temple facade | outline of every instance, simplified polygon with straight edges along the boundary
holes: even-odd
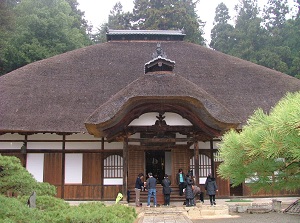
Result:
[[[12,72],[0,77],[0,154],[19,157],[24,166],[39,182],[49,182],[57,187],[57,196],[69,200],[114,200],[118,192],[122,192],[126,197],[128,191],[133,191],[135,180],[138,174],[152,172],[159,182],[163,179],[164,174],[169,174],[173,188],[177,188],[175,176],[180,168],[193,173],[196,184],[203,185],[208,174],[213,173],[216,177],[219,188],[219,197],[242,196],[262,196],[277,195],[264,193],[252,194],[246,183],[232,189],[230,180],[224,180],[217,176],[217,169],[222,161],[218,155],[218,145],[224,133],[230,129],[241,130],[247,119],[256,109],[261,108],[267,112],[288,92],[300,91],[300,80],[279,72],[194,44],[185,42],[183,31],[151,30],[109,30],[107,34],[107,42],[75,50],[27,65]],[[281,195],[292,195],[283,191]]]

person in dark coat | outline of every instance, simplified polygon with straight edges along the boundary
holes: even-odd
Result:
[[[164,200],[164,204],[165,206],[169,206],[170,204],[170,199],[171,189],[170,184],[171,186],[171,181],[169,179],[167,174],[165,174],[164,179],[163,179],[161,184],[163,187]]]
[[[192,187],[193,183],[192,177],[188,174],[187,176],[186,174],[186,186],[185,191],[186,203],[186,207],[194,206],[194,195]]]
[[[136,200],[135,198],[136,207],[138,207],[142,206],[141,202],[140,201],[140,192],[142,189],[144,185],[143,179],[144,175],[143,173],[140,173],[137,178],[135,184],[135,190]]]
[[[210,174],[209,174],[206,180],[205,185],[205,190],[206,190],[208,195],[209,195],[210,200],[210,204],[212,205],[216,205],[215,198],[216,193],[218,190],[218,188],[214,177]]]
[[[185,174],[184,174],[182,169],[180,168],[178,171],[177,175],[176,173],[176,180],[177,184],[179,187],[179,195],[182,196],[183,194],[183,190],[185,187]]]

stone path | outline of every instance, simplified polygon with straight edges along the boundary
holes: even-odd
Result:
[[[245,218],[240,218],[239,214],[226,214],[222,213],[218,215],[199,215],[198,220],[193,217],[190,219],[188,214],[187,216],[184,210],[189,209],[183,207],[182,203],[175,203],[171,208],[170,206],[168,211],[166,208],[161,207],[153,208],[155,207],[147,208],[137,208],[137,212],[140,213],[137,223],[180,223],[217,222],[221,221],[234,223],[237,222],[245,222]],[[272,200],[273,198],[255,198],[257,199],[252,199],[254,204],[266,204],[271,205]],[[232,203],[232,204],[225,202],[229,199],[220,199],[216,201],[220,204],[215,207],[217,209],[224,205],[233,206],[237,204]],[[291,198],[275,198],[281,200],[287,204],[295,202],[295,198],[289,197]],[[204,209],[208,210],[214,208],[209,205],[203,205]],[[250,216],[248,214],[241,213],[242,216]],[[263,216],[260,214],[253,214],[261,217]],[[190,212],[194,211],[192,206],[192,208],[190,208]],[[273,216],[271,212],[268,216]],[[265,221],[270,223],[274,220],[269,221]],[[286,221],[292,223],[295,221]],[[280,215],[287,218],[290,216],[284,216]],[[289,218],[295,217],[294,215]],[[256,216],[251,216],[253,218]]]
[[[182,214],[178,215],[165,215],[149,216],[145,216],[141,218],[138,222],[139,223],[192,223],[192,221]]]

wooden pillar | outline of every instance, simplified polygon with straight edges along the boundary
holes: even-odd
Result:
[[[124,138],[123,145],[123,183],[122,190],[123,196],[123,200],[127,200],[127,189],[128,191],[127,185],[127,181],[128,177],[127,172],[128,174],[128,138],[126,138],[128,137]]]
[[[61,198],[64,199],[64,193],[65,177],[65,149],[66,139],[66,135],[61,136],[63,137],[62,146],[62,171],[61,186]]]
[[[26,168],[27,164],[27,145],[28,147],[27,143],[28,139],[28,135],[26,133],[24,137],[24,142],[21,148],[21,153],[23,156],[24,164],[23,162],[23,167]]]
[[[199,148],[198,141],[195,141],[194,144],[194,155],[195,171],[194,175],[195,177],[195,184],[198,185],[199,183]]]
[[[216,177],[215,172],[214,157],[214,151],[213,144],[213,140],[210,140],[210,146],[211,160],[211,170],[214,177]]]
[[[101,182],[102,180],[101,184],[100,199],[102,200],[104,197],[104,156],[103,154],[105,153],[101,153]],[[101,142],[101,150],[103,151],[105,148],[105,141],[104,137],[102,137]]]

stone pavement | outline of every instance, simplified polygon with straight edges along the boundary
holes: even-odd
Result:
[[[247,198],[243,197],[242,200],[251,200],[251,202],[227,202],[231,199],[216,199],[217,205],[215,206],[210,206],[209,202],[206,198],[204,204],[197,203],[197,207],[185,207],[182,202],[172,202],[171,200],[171,205],[168,207],[160,206],[147,208],[144,202],[142,207],[135,207],[134,203],[129,204],[125,203],[124,204],[135,208],[138,215],[138,217],[135,223],[191,223],[197,219],[201,219],[236,218],[236,215],[231,213],[234,212],[245,211],[249,206],[254,207],[258,206],[263,207],[272,208],[272,200],[276,200],[280,201],[281,209],[285,209],[286,208],[300,197],[280,197],[258,198]],[[84,201],[68,201],[72,205],[77,205],[80,203],[84,203]],[[112,205],[116,202],[110,201],[103,202],[107,205]]]
[[[155,216],[145,216],[139,219],[138,223],[192,223],[192,221],[185,216],[183,215],[159,215]]]
[[[275,207],[272,207],[272,200],[280,201],[281,206],[282,210],[286,208],[296,200],[300,197],[273,197],[271,198],[241,198],[244,200],[251,200],[251,202],[227,202],[231,199],[216,199],[217,205],[215,206],[210,206],[209,201],[206,200],[204,204],[197,204],[197,207],[185,207],[182,202],[173,202],[170,207],[166,207],[160,206],[147,208],[145,203],[141,208],[137,206],[136,210],[138,214],[138,218],[136,223],[190,223],[194,222],[190,219],[205,219],[232,218],[236,218],[236,215],[231,215],[230,212],[237,212],[239,209],[239,207],[262,207],[263,210],[266,207],[270,209]]]
[[[207,215],[212,216],[224,216],[229,214],[228,206],[224,205],[211,206],[209,205],[204,205],[201,203],[197,203],[196,207],[185,207],[182,202],[172,202],[170,207],[161,206],[153,207],[153,206],[149,208],[144,206],[135,208],[138,214],[138,219],[137,223],[192,223],[191,219],[196,219],[194,218],[202,217]]]

